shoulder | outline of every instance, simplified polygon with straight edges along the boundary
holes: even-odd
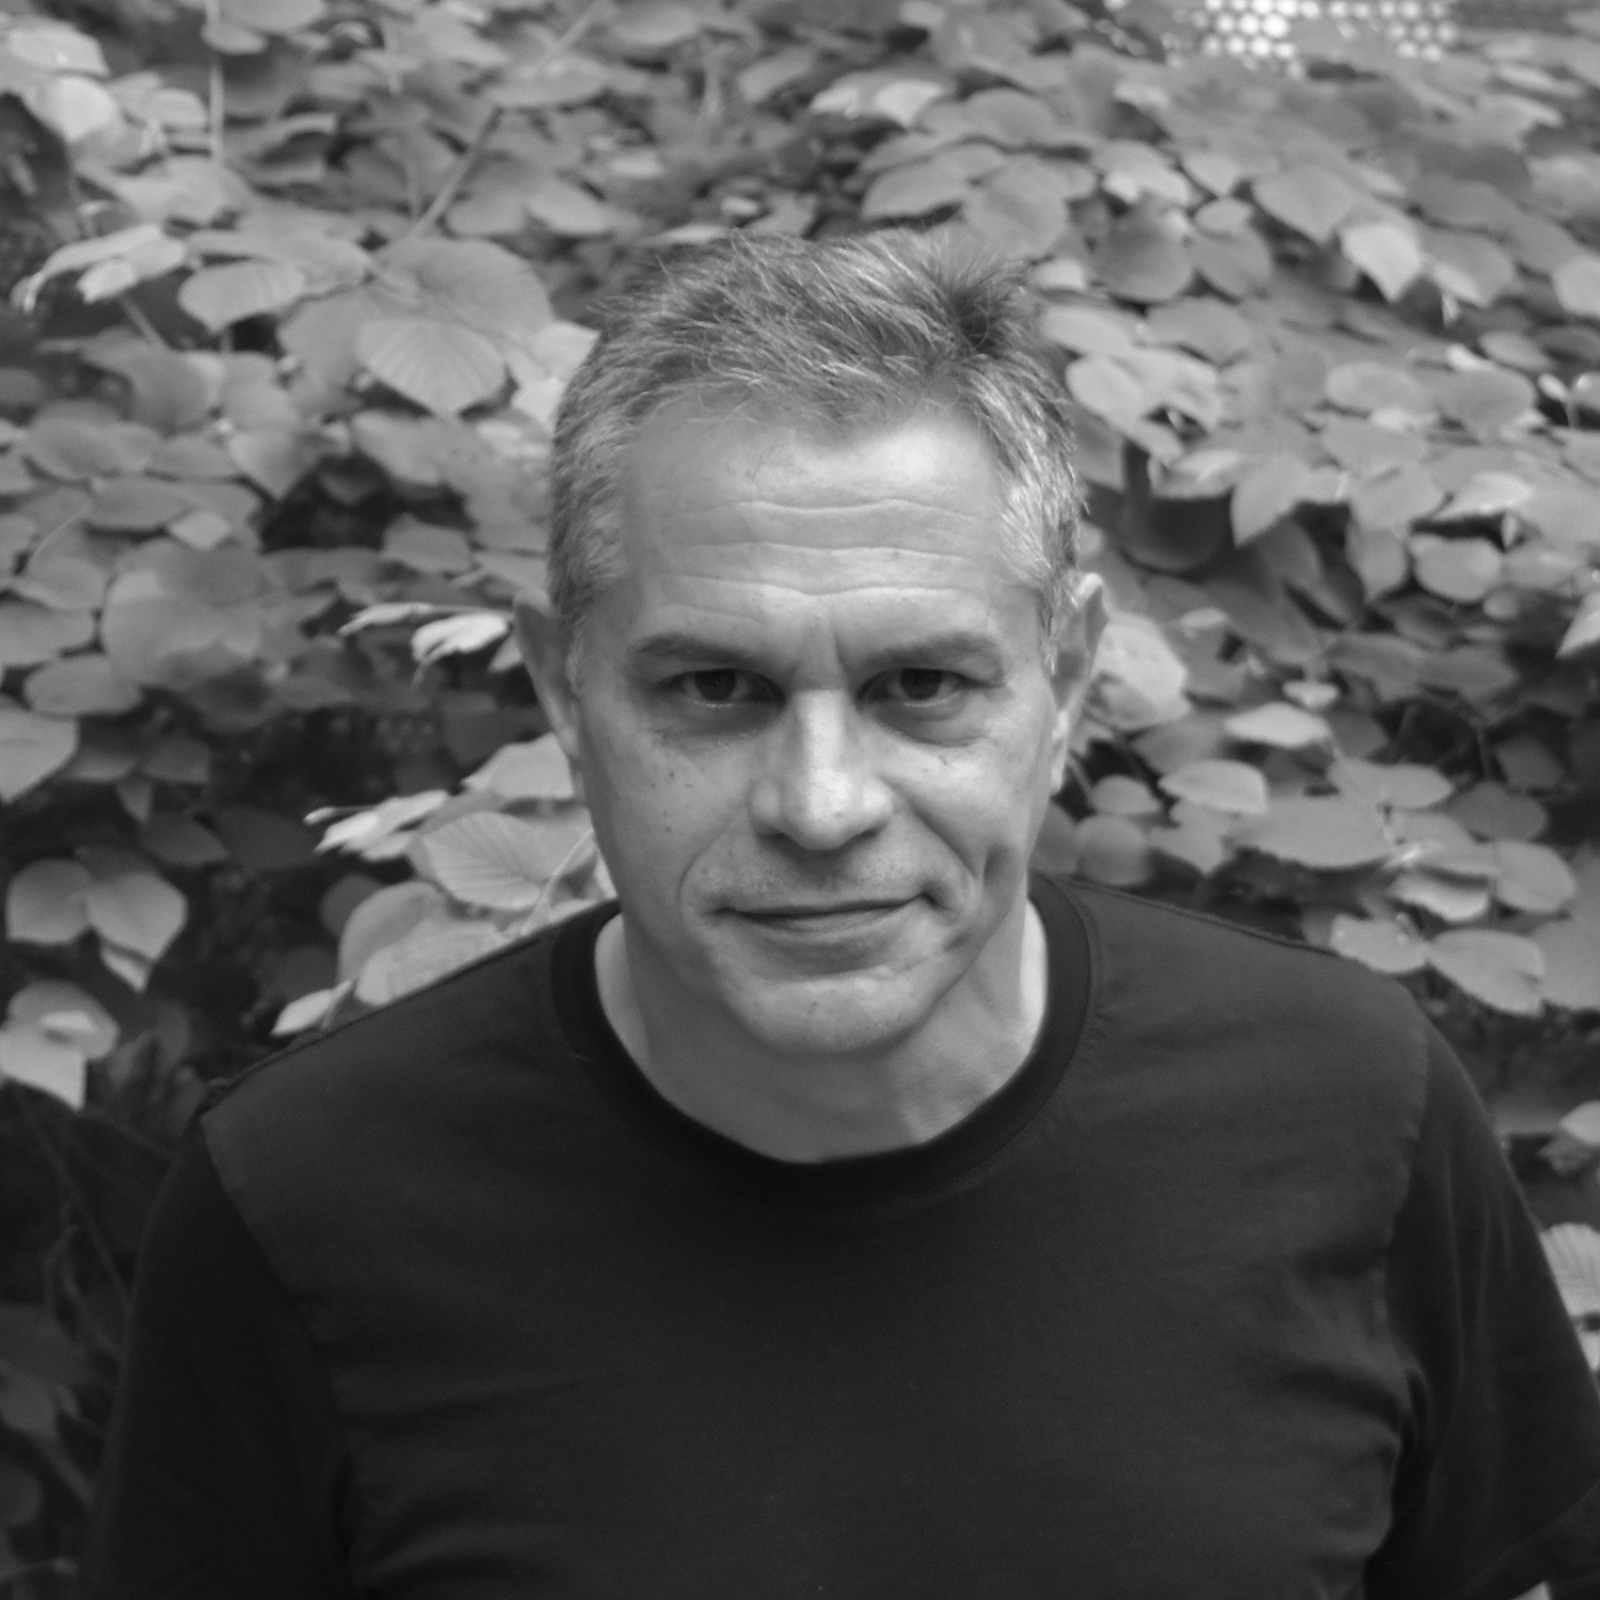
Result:
[[[1221,1152],[1234,1167],[1283,1166],[1309,1192],[1366,1196],[1375,1225],[1391,1218],[1405,1191],[1430,1090],[1430,1026],[1402,986],[1330,953],[1196,913],[1118,893],[1073,885],[1069,891],[1086,922],[1093,972],[1089,1011],[1075,1068],[1079,1094],[1119,1116],[1156,1117],[1167,1139]]]
[[[1412,998],[1400,984],[1325,950],[1207,914],[1108,889],[1075,884],[1070,887],[1088,928],[1101,1004],[1134,1008],[1154,1027],[1174,1024],[1191,1034],[1210,1026],[1247,1032],[1281,1042],[1304,1035],[1321,1039],[1350,1059],[1371,1051],[1406,1060],[1420,1095],[1426,1076],[1428,1026]]]
[[[248,1222],[254,1223],[265,1195],[311,1198],[364,1172],[423,1167],[441,1147],[470,1146],[476,1132],[505,1116],[509,1105],[552,1091],[567,1057],[552,997],[550,966],[557,928],[499,950],[419,991],[290,1047],[221,1086],[199,1118],[205,1142],[224,1186]]]

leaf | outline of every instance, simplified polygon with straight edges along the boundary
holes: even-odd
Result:
[[[1530,935],[1544,955],[1545,967],[1540,990],[1547,1003],[1573,1011],[1600,1011],[1600,930],[1579,921],[1561,920],[1544,923]]]
[[[973,191],[966,178],[934,159],[909,163],[886,171],[874,179],[861,203],[861,215],[867,219],[919,217],[962,203]]]
[[[987,248],[998,255],[1035,260],[1047,255],[1061,236],[1068,220],[1065,199],[1043,164],[1023,158],[1004,165],[964,201],[962,219],[984,240]]]
[[[1266,818],[1241,835],[1242,842],[1261,852],[1294,864],[1325,870],[1346,870],[1386,860],[1393,848],[1376,811],[1347,797],[1289,797],[1272,799]]]
[[[229,859],[228,849],[210,830],[189,818],[168,813],[151,816],[140,830],[139,845],[146,853],[169,865],[187,867],[211,865]]]
[[[101,654],[90,653],[66,657],[40,667],[29,676],[24,685],[25,698],[34,710],[49,716],[119,715],[136,708],[142,702],[142,691],[119,676],[108,659]]]
[[[1079,848],[1078,873],[1092,881],[1112,887],[1131,888],[1148,881],[1154,870],[1151,848],[1145,830],[1127,817],[1094,813],[1078,822],[1074,830]]]
[[[202,268],[190,276],[179,288],[177,298],[181,307],[214,334],[244,318],[285,311],[303,296],[309,286],[303,270],[286,262],[255,259]]]
[[[1397,921],[1353,917],[1337,913],[1332,920],[1329,944],[1335,952],[1381,973],[1397,976],[1422,970],[1427,964],[1426,944]]]
[[[1359,193],[1334,174],[1321,167],[1301,165],[1255,180],[1251,189],[1257,204],[1271,216],[1320,244],[1327,243],[1340,223],[1351,213],[1362,198]]]
[[[1172,721],[1189,707],[1184,692],[1188,671],[1157,623],[1142,615],[1118,612],[1108,619],[1096,654],[1092,690],[1096,716],[1110,726],[1126,732]]]
[[[1262,817],[1268,813],[1269,797],[1265,781],[1259,770],[1245,763],[1224,759],[1201,758],[1186,763],[1158,779],[1160,787],[1172,797],[1233,815]]]
[[[1472,474],[1457,490],[1449,502],[1437,514],[1436,520],[1465,520],[1483,518],[1496,518],[1528,501],[1535,494],[1532,486],[1520,478],[1508,473],[1481,470]]]
[[[1448,375],[1435,385],[1440,407],[1444,414],[1478,435],[1492,434],[1518,421],[1534,408],[1538,397],[1533,384],[1523,375],[1498,368],[1481,368]]]
[[[1481,782],[1456,797],[1449,807],[1449,814],[1480,838],[1495,840],[1527,841],[1535,838],[1544,831],[1549,819],[1545,807],[1530,797],[1512,793],[1499,783]]]
[[[1091,807],[1097,812],[1140,819],[1162,816],[1164,808],[1158,796],[1141,780],[1120,774],[1112,774],[1098,780],[1092,787],[1089,797]]]
[[[300,31],[320,19],[326,12],[325,0],[219,0],[220,14],[230,23],[268,35],[283,35]]]
[[[28,1024],[8,1023],[0,1027],[0,1080],[9,1081],[39,1090],[63,1101],[74,1110],[80,1110],[84,1104],[87,1078],[87,1058],[82,1048],[51,1036],[39,1027]],[[0,1484],[0,1521],[9,1524],[22,1519],[6,1514],[4,1486]]]
[[[1500,584],[1504,566],[1503,557],[1497,547],[1482,539],[1452,539],[1430,534],[1415,534],[1408,540],[1417,581],[1430,592],[1457,603],[1476,603]]]
[[[1574,655],[1600,643],[1600,589],[1585,596],[1558,646],[1557,655],[1563,657]]]
[[[1137,209],[1127,213],[1112,226],[1093,255],[1092,265],[1096,278],[1121,298],[1145,304],[1174,300],[1184,292],[1194,276],[1194,264],[1182,240],[1167,231],[1158,216]]]
[[[1500,840],[1493,847],[1499,873],[1495,889],[1496,898],[1504,905],[1514,910],[1548,915],[1563,910],[1574,900],[1577,892],[1576,881],[1563,859],[1547,846],[1514,840]]]
[[[192,508],[193,502],[171,484],[147,476],[120,476],[104,480],[97,487],[94,497],[85,514],[86,520],[94,526],[114,532],[152,533],[159,530]]]
[[[1074,360],[1067,370],[1067,385],[1074,399],[1087,410],[1102,418],[1125,433],[1156,406],[1157,400],[1144,383],[1124,366],[1110,357],[1091,355]]]
[[[1414,232],[1398,222],[1386,221],[1348,225],[1340,231],[1340,244],[1346,258],[1367,275],[1388,301],[1398,300],[1423,271],[1424,258]]]
[[[1444,498],[1444,492],[1425,468],[1415,464],[1401,464],[1384,470],[1357,485],[1351,497],[1351,509],[1362,527],[1369,530],[1400,529],[1431,513]]]
[[[382,1005],[425,986],[504,945],[510,936],[487,919],[434,916],[424,919],[402,938],[377,950],[364,965],[356,982],[355,995],[365,1004]]]
[[[399,796],[341,819],[328,827],[316,848],[318,852],[340,849],[363,853],[387,840],[398,831],[427,816],[444,804],[448,797],[445,790],[434,789],[407,796]],[[315,813],[310,820],[317,821]]]
[[[446,901],[436,886],[422,880],[415,879],[379,889],[362,900],[350,914],[340,934],[338,957],[338,972],[341,979],[354,981],[377,951],[401,939],[426,918],[443,914]]]
[[[331,987],[309,992],[288,1003],[279,1014],[271,1030],[274,1037],[291,1035],[325,1022],[354,986],[353,980],[345,980]]]
[[[482,811],[450,822],[419,839],[417,850],[435,880],[457,899],[469,905],[507,911],[527,911],[546,898],[551,877],[567,863],[588,833],[586,824],[552,820],[538,825],[500,813]]]
[[[363,325],[356,337],[357,354],[367,370],[397,392],[438,416],[453,416],[495,395],[504,384],[507,371],[498,348],[486,337],[464,326],[417,317],[376,318]]]
[[[187,918],[188,905],[184,895],[153,871],[121,864],[102,875],[96,874],[84,897],[91,927],[101,938],[152,963],[158,960],[181,930]]]
[[[94,633],[94,619],[78,610],[54,610],[26,601],[0,600],[0,673],[8,667],[39,665],[87,642]]]
[[[1147,318],[1146,337],[1156,342],[1179,345],[1219,365],[1228,363],[1249,349],[1255,337],[1250,322],[1231,307],[1215,298],[1185,298],[1156,307]]]
[[[575,798],[570,766],[554,735],[547,734],[535,740],[504,745],[479,768],[463,780],[464,787],[471,791],[491,793],[509,800],[569,801]]]
[[[1046,339],[1080,355],[1123,356],[1131,353],[1137,348],[1132,329],[1132,321],[1125,313],[1087,305],[1068,304],[1047,306],[1040,318],[1040,331]]]
[[[472,654],[504,638],[510,630],[510,620],[503,613],[491,611],[471,611],[425,623],[412,636],[411,647],[414,660],[424,665],[452,655]]]
[[[1450,797],[1454,787],[1449,779],[1432,767],[1413,763],[1383,764],[1356,758],[1341,758],[1330,767],[1327,775],[1341,791],[1370,804],[1406,810],[1421,810],[1438,804]]]
[[[1600,321],[1600,255],[1582,254],[1565,261],[1551,272],[1551,283],[1560,304],[1569,314]]]
[[[699,13],[676,0],[630,0],[614,12],[608,24],[608,30],[612,38],[625,49],[652,52],[667,50],[696,38],[704,25]]]
[[[78,985],[61,980],[34,980],[12,996],[8,1009],[10,1021],[37,1026],[50,1036],[75,1045],[91,1061],[103,1059],[116,1044],[120,1032],[115,1020],[100,1002]]]
[[[250,871],[263,873],[290,870],[310,860],[315,852],[316,842],[311,832],[295,819],[257,807],[236,805],[218,809],[213,818],[216,833],[236,861]]]
[[[1268,457],[1251,465],[1234,489],[1230,502],[1230,516],[1236,544],[1243,544],[1265,532],[1299,504],[1312,478],[1312,468],[1297,456],[1282,454]]]
[[[1462,923],[1476,921],[1488,912],[1491,902],[1491,893],[1486,883],[1455,878],[1423,870],[1401,872],[1388,887],[1391,897],[1403,904],[1423,909],[1445,922]]]
[[[1284,749],[1300,749],[1331,743],[1333,734],[1323,718],[1292,704],[1275,702],[1255,707],[1227,718],[1224,725],[1230,736],[1243,742],[1264,744]]]
[[[66,764],[78,749],[78,725],[75,720],[47,716],[7,706],[0,706],[0,803],[8,803],[19,798]]]
[[[596,238],[616,232],[625,220],[620,212],[600,200],[585,188],[553,174],[546,174],[523,195],[523,205],[528,215],[560,238]]]
[[[1334,367],[1324,381],[1324,394],[1329,401],[1342,409],[1364,415],[1382,411],[1395,410],[1424,417],[1431,416],[1436,409],[1433,397],[1418,379],[1400,367],[1377,361],[1353,361]]]
[[[88,870],[76,861],[54,858],[32,862],[16,873],[6,889],[6,924],[9,939],[45,945],[69,945],[86,932],[89,926],[85,898],[92,880]]]
[[[1428,963],[1458,987],[1494,1010],[1514,1015],[1536,1016],[1543,1006],[1540,987],[1545,961],[1539,946],[1528,938],[1493,930],[1466,929],[1444,932],[1429,942]]]

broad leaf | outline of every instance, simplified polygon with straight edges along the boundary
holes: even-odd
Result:
[[[1255,707],[1226,718],[1225,727],[1230,736],[1243,742],[1262,744],[1284,749],[1303,749],[1331,743],[1332,734],[1328,724],[1322,717],[1291,704],[1276,702]]]
[[[1268,812],[1269,798],[1264,778],[1258,769],[1243,762],[1212,758],[1203,758],[1185,763],[1160,778],[1160,787],[1171,796],[1232,815],[1260,817]]]
[[[45,945],[64,945],[77,940],[89,927],[85,897],[92,881],[89,871],[77,862],[56,857],[30,863],[19,870],[6,888],[6,923],[8,939]]]
[[[136,708],[143,699],[142,691],[120,677],[108,658],[95,652],[66,657],[40,667],[29,676],[24,685],[25,698],[34,710],[49,716],[119,715]]]
[[[1077,823],[1075,831],[1079,852],[1077,872],[1091,881],[1114,887],[1131,888],[1148,881],[1154,868],[1150,844],[1145,830],[1127,817],[1108,814],[1093,814]]]
[[[178,303],[213,334],[245,318],[284,311],[302,297],[308,286],[305,274],[293,264],[257,259],[204,268],[188,277],[178,291]]]
[[[1346,257],[1366,274],[1390,302],[1399,299],[1423,271],[1424,257],[1413,230],[1396,221],[1351,224],[1340,231],[1340,243]]]
[[[508,800],[570,801],[575,798],[570,766],[554,735],[547,734],[535,740],[503,746],[479,768],[462,781],[469,790],[492,793]]]
[[[97,873],[84,896],[90,925],[101,938],[152,963],[160,959],[187,921],[188,905],[183,894],[151,870],[119,865],[102,875]]]
[[[1299,166],[1256,180],[1251,190],[1259,206],[1271,216],[1320,244],[1328,242],[1337,227],[1351,213],[1362,198],[1359,193],[1331,172],[1316,166]]]
[[[85,1101],[87,1056],[81,1047],[52,1036],[36,1025],[9,1022],[0,1026],[0,1081],[9,1081],[50,1094],[75,1110],[81,1109]]]
[[[862,200],[862,215],[868,219],[920,217],[962,203],[972,191],[967,179],[935,158],[894,168],[876,177]]]
[[[1573,1011],[1600,1011],[1600,930],[1589,924],[1573,920],[1546,922],[1530,935],[1543,954],[1545,963],[1540,992],[1549,1004]]]
[[[8,803],[19,798],[66,764],[78,749],[78,725],[75,720],[48,716],[7,706],[0,706],[0,802]]]
[[[1494,851],[1499,871],[1495,892],[1500,903],[1514,910],[1548,915],[1566,908],[1576,896],[1577,886],[1572,874],[1560,856],[1547,846],[1529,842],[1503,840],[1495,842]]]
[[[553,875],[571,866],[591,836],[585,823],[554,819],[536,824],[495,812],[482,812],[455,820],[425,835],[416,847],[434,879],[453,896],[467,905],[509,911],[526,911],[548,898]]]
[[[355,346],[365,368],[400,394],[440,416],[453,416],[495,395],[505,383],[506,371],[500,352],[489,338],[462,325],[416,317],[377,318],[361,326]]]
[[[1339,954],[1379,972],[1391,975],[1402,975],[1422,970],[1427,964],[1427,946],[1399,922],[1335,914],[1330,933],[1330,947]]]
[[[116,1021],[100,1002],[77,984],[58,980],[34,980],[18,991],[9,1001],[8,1016],[12,1022],[38,1027],[52,1037],[74,1045],[91,1061],[103,1059],[117,1043],[119,1031]]]
[[[1545,959],[1539,946],[1530,939],[1494,930],[1463,929],[1444,932],[1429,942],[1428,963],[1442,975],[1491,1009],[1514,1015],[1536,1016],[1542,1008],[1541,984]]]
[[[1600,256],[1584,254],[1574,257],[1558,266],[1551,272],[1551,282],[1561,306],[1573,315],[1600,321]]]
[[[1243,544],[1263,533],[1299,504],[1311,480],[1313,469],[1298,456],[1274,455],[1251,465],[1235,487],[1230,502],[1230,514],[1236,543]]]
[[[1376,863],[1387,858],[1394,848],[1375,810],[1359,802],[1343,797],[1294,797],[1273,799],[1265,819],[1248,827],[1241,841],[1263,853],[1294,864],[1324,870],[1347,870]]]
[[[1600,644],[1600,589],[1585,596],[1562,639],[1557,651],[1558,656],[1571,656]]]

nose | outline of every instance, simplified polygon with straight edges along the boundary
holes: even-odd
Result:
[[[893,814],[893,794],[874,768],[870,735],[849,696],[826,692],[805,692],[794,695],[769,731],[764,763],[751,794],[751,816],[759,833],[785,838],[806,851],[834,852],[882,828]]]

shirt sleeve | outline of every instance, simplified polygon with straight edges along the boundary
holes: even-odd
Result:
[[[83,1600],[348,1600],[354,1595],[343,1556],[351,1506],[347,1453],[327,1373],[301,1320],[221,1186],[197,1126],[187,1135],[157,1200],[142,1244],[125,1362],[98,1485],[79,1591]]]
[[[1407,1197],[1398,1217],[1388,1259],[1387,1291],[1392,1333],[1406,1373],[1412,1413],[1394,1488],[1394,1518],[1389,1536],[1368,1567],[1366,1600],[1513,1600],[1542,1583],[1577,1583],[1582,1594],[1600,1573],[1600,1402],[1525,1203],[1468,1076],[1444,1042],[1431,1029],[1427,1098]]]

